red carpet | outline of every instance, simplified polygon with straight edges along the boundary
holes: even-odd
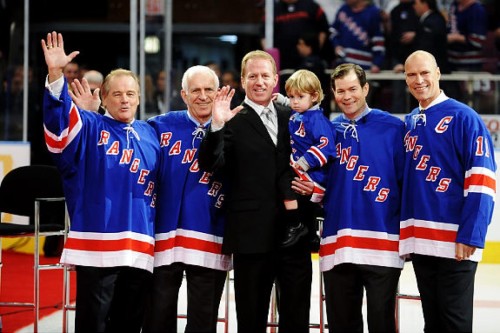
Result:
[[[2,260],[4,264],[2,268],[1,275],[2,275],[0,301],[32,302],[33,288],[33,255],[4,250],[2,252]],[[40,272],[40,319],[62,308],[62,298],[63,270],[46,270]],[[33,309],[18,307],[0,307],[0,314],[2,321],[1,333],[11,333],[27,325],[33,323],[34,313]],[[75,274],[71,274],[71,298],[74,302],[76,285]],[[48,258],[42,257],[40,260],[42,264],[57,263],[60,258]]]

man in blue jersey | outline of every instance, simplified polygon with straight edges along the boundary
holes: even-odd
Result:
[[[425,51],[414,51],[405,61],[406,82],[411,94],[419,101],[419,106],[405,117],[406,131],[405,139],[406,159],[403,188],[400,230],[400,255],[411,256],[421,298],[426,332],[471,332],[473,328],[473,300],[475,273],[484,248],[487,229],[492,217],[496,189],[495,164],[492,139],[483,121],[476,111],[466,105],[446,96],[439,86],[440,70],[433,55]]]
[[[337,157],[330,166],[324,200],[325,217],[320,248],[320,269],[324,275],[327,316],[329,327],[334,332],[363,332],[362,306],[364,292],[366,291],[368,327],[369,332],[395,332],[395,298],[399,279],[404,262],[398,254],[399,228],[399,212],[404,161],[403,139],[405,126],[401,120],[385,111],[370,108],[366,101],[369,90],[365,72],[358,64],[346,63],[336,67],[331,77],[332,88],[337,106],[342,110],[342,114],[333,120]]]
[[[45,138],[48,149],[61,173],[71,225],[61,258],[61,264],[76,266],[77,282],[75,332],[140,332],[143,320],[144,305],[153,269],[154,247],[154,229],[156,185],[160,148],[153,128],[145,122],[135,119],[140,93],[138,77],[131,72],[123,69],[113,70],[105,79],[102,86],[102,105],[106,111],[104,115],[81,109],[72,101],[62,69],[80,52],[75,51],[66,56],[62,35],[52,31],[41,43],[48,69],[43,108]]]
[[[198,150],[206,129],[211,121],[214,100],[219,87],[219,80],[217,74],[207,66],[198,65],[189,68],[183,75],[181,95],[187,106],[187,110],[166,113],[149,119],[148,123],[155,129],[160,144],[161,158],[159,173],[159,185],[157,201],[157,214],[155,236],[155,256],[151,302],[145,318],[144,333],[166,332],[177,333],[177,320],[178,294],[185,274],[187,286],[187,315],[186,332],[216,332],[219,306],[227,273],[232,268],[230,255],[222,254],[222,243],[224,228],[224,214],[223,207],[225,187],[220,176],[216,173],[210,173],[200,170],[198,163]]]

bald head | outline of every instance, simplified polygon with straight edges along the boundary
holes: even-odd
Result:
[[[408,56],[405,62],[405,70],[406,82],[410,92],[418,101],[421,107],[425,108],[437,98],[441,92],[439,85],[440,71],[434,56],[428,52],[424,51],[418,50]]]
[[[97,88],[100,88],[102,84],[104,79],[103,74],[98,71],[94,70],[89,70],[84,74],[83,78],[85,78],[88,82],[91,90],[93,90]]]
[[[408,63],[416,61],[417,58],[421,60],[430,62],[430,64],[433,64],[437,69],[437,62],[434,56],[430,53],[426,51],[421,50],[417,50],[410,54],[407,58],[405,62],[405,70]]]

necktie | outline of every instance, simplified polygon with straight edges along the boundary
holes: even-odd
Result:
[[[268,108],[264,108],[261,114],[261,119],[262,117],[263,122],[267,129],[275,145],[276,145],[277,141],[277,126],[276,126],[274,117],[271,110]]]

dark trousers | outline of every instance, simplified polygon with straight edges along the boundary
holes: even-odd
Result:
[[[421,299],[425,324],[424,329],[425,332],[472,332],[473,322],[473,307],[474,285],[475,275],[477,267],[477,262],[467,260],[459,261],[452,259],[421,255],[413,255],[412,260]]]
[[[330,270],[323,273],[326,304],[326,312],[330,332],[363,332],[363,323],[362,308],[364,291],[366,290],[367,310],[367,322],[369,332],[395,332],[395,300],[401,269],[389,267],[345,263],[334,267]]]
[[[187,288],[187,321],[185,332],[216,332],[219,306],[225,283],[227,272],[198,266],[179,263],[154,268],[153,275],[153,286],[147,308],[143,333],[177,333],[177,318],[178,296],[185,272]]]
[[[311,255],[307,243],[302,246],[296,246],[286,250],[263,254],[233,254],[234,272],[234,284],[238,333],[262,333],[266,332],[272,287],[275,282],[278,292],[279,333],[292,333],[309,332],[309,321],[312,269]]]
[[[75,333],[100,332],[140,332],[142,327],[147,289],[149,288],[152,274],[146,270],[129,267],[116,267],[102,268],[98,267],[76,266],[77,280],[76,310],[75,319]]]

